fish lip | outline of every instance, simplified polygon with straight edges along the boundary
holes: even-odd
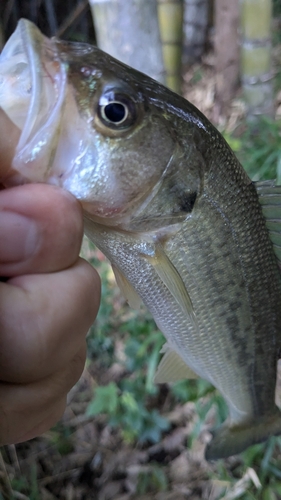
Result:
[[[31,28],[28,20],[20,19],[18,23],[17,29],[20,35],[22,44],[27,60],[30,69],[30,73],[31,95],[29,107],[26,119],[19,142],[16,149],[21,149],[28,140],[32,130],[32,116],[35,117],[36,115],[36,111],[38,94],[40,91],[40,81],[38,67],[39,67],[41,71],[41,62],[39,57],[36,57],[36,51],[34,45],[34,40],[31,33]]]
[[[39,110],[40,98],[44,100],[44,85],[47,79],[49,84],[51,83],[52,89],[54,92],[55,102],[50,112],[48,111],[42,126],[39,131],[41,134],[44,128],[45,130],[53,121],[57,121],[57,115],[59,115],[63,104],[67,77],[65,67],[61,62],[57,54],[56,46],[53,41],[44,36],[33,23],[25,19],[21,19],[18,24],[21,36],[23,47],[30,67],[31,87],[33,90],[31,93],[31,98],[26,121],[17,148],[18,151],[25,147],[25,143],[28,147],[28,141],[33,137],[36,119],[39,114]],[[44,58],[46,58],[44,51],[49,51],[53,60],[57,62],[56,80],[51,78],[45,65]]]
[[[9,75],[13,69],[13,59],[17,65],[18,59],[23,69],[16,72],[17,81],[15,85],[14,96],[12,92],[10,100],[12,104],[11,108],[5,109],[5,85],[2,94],[0,92],[0,104],[8,116],[21,131],[19,140],[16,146],[12,166],[22,178],[22,182],[39,181],[44,181],[50,167],[50,159],[54,154],[58,124],[63,106],[66,89],[67,76],[65,64],[61,62],[54,41],[45,37],[33,23],[25,19],[20,19],[16,29],[4,47],[0,57],[0,67],[4,65],[7,80],[6,89],[9,94]],[[13,110],[13,99],[21,99],[21,90],[25,97],[19,102],[23,103],[22,124],[17,123],[17,115]],[[31,97],[27,96],[26,87],[27,78]],[[53,150],[45,158],[48,147]],[[40,159],[45,159],[40,168]],[[12,185],[14,179],[10,178],[10,182]],[[36,169],[32,168],[36,161]],[[5,84],[5,74],[2,78]],[[11,62],[9,68],[9,58]]]
[[[34,37],[32,35],[33,24],[29,21],[25,19],[19,19],[16,29],[7,42],[4,47],[1,54],[1,70],[4,90],[2,92],[2,99],[1,106],[11,119],[15,122],[17,120],[10,111],[6,104],[5,83],[5,73],[7,73],[8,86],[9,84],[9,74],[12,68],[8,66],[14,61],[15,66],[22,64],[23,69],[18,73],[16,73],[17,84],[16,91],[24,93],[24,80],[29,76],[30,96],[28,108],[25,119],[24,124],[15,123],[22,131],[17,147],[20,149],[27,141],[32,129],[32,115],[35,116],[36,99],[40,90],[40,80],[39,75],[41,68],[40,58],[36,54]]]

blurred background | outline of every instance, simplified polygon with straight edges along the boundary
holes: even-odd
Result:
[[[47,500],[61,499],[130,500],[136,499],[157,500],[233,500],[281,500],[281,438],[273,438],[264,444],[253,446],[239,456],[209,464],[204,461],[204,449],[209,437],[209,430],[222,422],[227,414],[225,403],[213,387],[205,381],[184,381],[171,385],[154,386],[153,379],[164,339],[145,308],[137,312],[130,309],[116,286],[112,271],[104,256],[85,239],[81,253],[99,270],[102,280],[102,303],[98,317],[88,336],[88,360],[83,376],[69,395],[67,409],[61,423],[41,437],[20,445],[2,447],[0,458],[0,500],[13,499]],[[21,17],[29,18],[48,36],[95,44],[115,57],[141,70],[183,95],[200,109],[221,131],[253,180],[277,178],[281,183],[281,149],[280,126],[281,104],[281,0],[99,0],[2,0],[0,4],[0,46],[4,45]]]

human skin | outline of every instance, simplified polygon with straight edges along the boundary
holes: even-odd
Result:
[[[59,420],[65,409],[67,393],[80,377],[84,367],[86,351],[85,337],[97,314],[100,298],[100,281],[97,272],[85,261],[78,257],[83,233],[82,207],[73,196],[57,187],[40,184],[27,184],[22,186],[0,190],[0,276],[6,280],[0,280],[0,445],[21,442],[42,434]],[[0,141],[0,184],[8,169],[10,158],[2,154]]]

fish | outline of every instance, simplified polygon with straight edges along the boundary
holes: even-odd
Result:
[[[2,182],[5,187],[31,182],[41,182],[57,185],[71,192],[82,203],[86,234],[111,262],[118,284],[132,307],[139,308],[142,303],[148,308],[166,340],[155,378],[155,383],[166,383],[184,379],[202,378],[210,382],[222,395],[228,405],[228,417],[222,425],[213,431],[205,453],[207,461],[227,457],[241,452],[249,446],[281,433],[281,413],[275,402],[276,375],[281,343],[281,188],[273,181],[253,183],[223,137],[201,112],[186,100],[150,78],[114,59],[94,46],[46,38],[31,21],[22,19],[3,49],[0,59],[0,104],[4,117],[17,140],[9,144],[11,167]]]

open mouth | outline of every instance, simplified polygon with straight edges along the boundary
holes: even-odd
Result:
[[[31,181],[42,180],[42,169],[46,170],[46,163],[52,154],[59,124],[65,95],[66,81],[66,71],[57,54],[55,43],[42,35],[35,25],[27,20],[20,20],[16,29],[6,44],[0,56],[0,105],[10,119],[21,131],[20,138],[16,148],[13,166],[29,179],[28,171],[23,172],[22,168],[29,169],[32,173]],[[36,162],[36,169],[34,169],[34,162]]]

